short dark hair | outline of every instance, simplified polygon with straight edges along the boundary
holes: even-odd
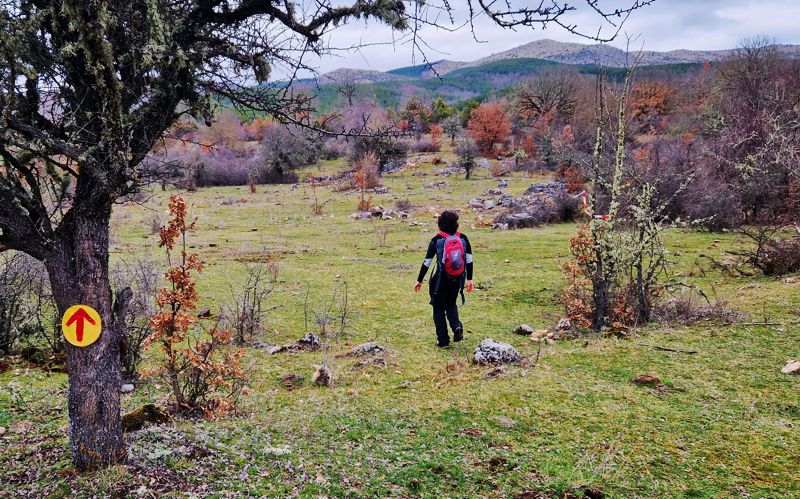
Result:
[[[444,210],[440,215],[437,220],[438,226],[440,230],[449,234],[453,234],[457,231],[459,226],[458,221],[459,216],[455,211],[449,210]]]

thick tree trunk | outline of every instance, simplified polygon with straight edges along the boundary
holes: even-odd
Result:
[[[61,316],[72,305],[83,304],[94,308],[101,315],[102,331],[98,341],[86,347],[76,347],[67,343],[69,430],[74,465],[81,470],[94,469],[123,462],[127,458],[120,422],[120,329],[115,322],[109,276],[108,248],[111,207],[109,202],[105,207],[92,206],[89,210],[78,210],[70,220],[65,220],[60,228],[59,238],[51,256],[45,262],[48,271],[55,300]]]

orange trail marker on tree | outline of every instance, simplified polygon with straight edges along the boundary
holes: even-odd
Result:
[[[71,344],[80,347],[85,347],[93,343],[99,338],[102,327],[102,322],[100,316],[97,311],[92,308],[85,305],[75,305],[67,309],[62,319],[62,331],[67,341]]]

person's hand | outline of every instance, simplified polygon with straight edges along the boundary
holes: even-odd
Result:
[[[466,283],[466,288],[467,292],[471,293],[474,289],[474,284],[472,280],[468,280]]]
[[[416,282],[414,286],[414,292],[419,292],[420,289],[422,284],[421,282]]]

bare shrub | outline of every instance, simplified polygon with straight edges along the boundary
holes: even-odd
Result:
[[[396,200],[395,205],[396,209],[400,211],[411,212],[417,207],[410,200],[406,199]]]
[[[162,274],[161,266],[152,259],[145,257],[138,257],[118,263],[111,273],[112,287],[118,291],[128,287],[133,291],[133,295],[124,312],[124,326],[122,342],[120,351],[121,365],[121,373],[124,380],[133,382],[138,376],[138,370],[142,360],[145,340],[151,335],[150,318],[156,311],[155,297],[158,292],[160,278]]]
[[[354,177],[356,186],[363,190],[372,189],[381,186],[377,154],[372,152],[367,152],[352,164],[355,171]]]
[[[232,300],[224,307],[222,324],[223,328],[232,333],[234,343],[241,346],[252,342],[264,334],[264,318],[271,308],[267,308],[266,301],[277,285],[279,268],[276,262],[260,262],[249,264],[243,264],[245,276],[244,283],[235,288],[231,287]]]
[[[312,208],[312,212],[315,216],[319,216],[323,215],[324,206],[331,200],[327,200],[323,202],[320,202],[317,195],[317,183],[315,179],[311,178],[309,183],[310,183],[312,189],[313,199]]]
[[[297,183],[297,176],[294,171],[297,167],[312,165],[318,161],[322,152],[322,144],[318,137],[307,130],[297,127],[288,127],[274,124],[266,129],[261,143],[262,147],[263,165],[258,171],[257,180],[261,183]]]
[[[411,144],[410,148],[413,152],[420,153],[434,153],[440,151],[440,144],[431,139],[425,138],[416,141]]]
[[[312,310],[309,307],[309,288],[307,288],[304,304],[304,324],[307,332],[309,328],[309,319],[313,319],[315,329],[318,337],[322,340],[321,357],[321,364],[318,368],[318,372],[323,371],[331,379],[333,378],[334,366],[334,356],[331,352],[332,347],[345,337],[347,328],[354,317],[350,309],[348,283],[344,281],[335,284],[331,292],[331,299],[324,304]],[[322,383],[328,385],[330,383]]]
[[[653,313],[654,320],[665,323],[687,325],[702,321],[717,321],[723,323],[731,323],[742,318],[742,314],[730,308],[727,302],[720,300],[711,300],[703,291],[693,287],[681,287],[680,291],[665,299],[654,308]]]
[[[151,234],[155,235],[160,233],[160,229],[163,225],[163,219],[159,213],[154,213],[150,218],[149,222]]]
[[[371,207],[372,201],[372,197],[366,198],[366,191],[380,186],[380,182],[379,171],[377,162],[378,158],[376,154],[372,152],[368,152],[355,162],[353,166],[356,171],[354,176],[355,184],[360,190],[360,199],[357,207],[359,211],[366,211]]]
[[[768,276],[777,276],[800,271],[800,237],[784,237],[785,227],[781,225],[765,225],[767,226],[743,227],[738,232],[752,242],[752,248],[737,252],[744,260],[746,264]]]
[[[348,145],[343,139],[337,138],[335,139],[329,139],[324,142],[322,149],[322,158],[328,160],[335,160],[347,156],[348,150]]]
[[[49,338],[48,330],[53,330],[52,320],[55,314],[52,299],[48,291],[47,275],[41,263],[23,253],[14,253],[9,255],[0,254],[0,355],[9,355],[17,352],[22,342],[31,343],[39,343],[45,337]],[[55,348],[51,348],[53,352],[62,350],[60,341]]]

